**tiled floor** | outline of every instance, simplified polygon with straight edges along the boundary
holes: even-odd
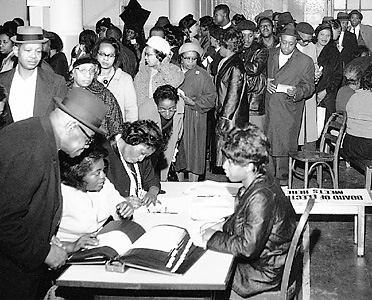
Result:
[[[372,208],[366,210],[367,215],[366,220],[366,232],[365,255],[362,259],[357,257],[357,251],[356,246],[353,242],[353,216],[310,216],[311,248],[311,263],[310,267],[311,277],[311,300],[347,300],[372,299],[372,231]],[[340,162],[340,171],[339,188],[364,188],[364,176],[352,168],[346,168],[345,162]],[[224,175],[215,175],[208,172],[205,179],[219,181],[228,181]],[[332,183],[329,177],[325,176],[324,188],[332,188]],[[303,182],[299,179],[295,179],[293,184],[294,188],[299,188],[303,186]],[[316,187],[316,182],[314,178],[310,182],[310,187]]]

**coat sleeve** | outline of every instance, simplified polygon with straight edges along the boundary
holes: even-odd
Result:
[[[44,164],[33,155],[31,152],[18,155],[16,159],[9,159],[5,162],[1,160],[0,165],[0,243],[1,252],[19,265],[27,269],[32,270],[37,268],[44,263],[50,249],[49,240],[38,240],[34,238],[34,234],[23,220],[29,213],[30,203],[34,198],[39,191],[40,183],[47,180],[44,171]],[[17,170],[22,170],[22,172],[17,172]]]
[[[311,59],[309,57],[303,71],[300,82],[296,85],[296,94],[294,98],[294,101],[300,101],[304,99],[308,98],[314,93],[315,87],[315,78],[314,74],[315,70],[314,65]]]
[[[202,81],[198,83],[202,84],[202,92],[198,100],[195,104],[195,106],[190,106],[191,109],[194,109],[201,113],[205,113],[207,112],[215,106],[216,92],[216,90],[211,77],[209,74],[205,74],[204,73]]]
[[[243,62],[244,66],[247,76],[251,76],[252,77],[260,75],[260,74],[266,70],[269,53],[268,49],[265,48],[261,49],[256,49],[257,53],[252,60],[253,61],[246,60],[245,61],[243,56]]]
[[[162,79],[165,83],[170,85],[176,88],[179,87],[184,80],[185,76],[181,69],[177,66],[169,63],[161,63],[157,69]]]
[[[272,208],[266,200],[267,195],[260,193],[256,193],[246,202],[250,202],[244,207],[244,219],[237,221],[240,224],[236,226],[240,228],[239,232],[232,233],[227,231],[225,226],[223,231],[219,231],[215,232],[207,243],[207,248],[213,250],[233,254],[234,256],[252,259],[257,259],[263,250],[269,238],[272,228]]]
[[[139,165],[140,165],[140,171],[141,175],[142,183],[144,190],[148,191],[150,187],[154,186],[159,188],[160,191],[160,181],[158,177],[155,173],[150,157],[146,157]]]
[[[241,94],[243,92],[245,77],[244,79],[244,74],[237,66],[233,66],[230,73],[228,78],[226,80],[228,83],[225,99],[223,99],[223,104],[220,112],[217,112],[218,116],[227,119],[232,120],[233,117],[238,107]]]

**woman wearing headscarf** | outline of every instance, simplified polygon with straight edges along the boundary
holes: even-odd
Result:
[[[164,39],[157,36],[153,36],[147,41],[147,45],[144,50],[145,64],[141,66],[134,80],[134,84],[137,95],[137,99],[139,120],[144,120],[148,119],[152,120],[159,125],[160,123],[160,118],[157,109],[157,107],[153,99],[153,94],[158,87],[163,85],[168,84],[176,88],[184,81],[184,74],[178,66],[170,63],[170,47],[168,42]]]

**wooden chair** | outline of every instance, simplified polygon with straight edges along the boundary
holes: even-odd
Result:
[[[321,189],[322,185],[322,177],[323,167],[325,167],[329,170],[333,184],[333,188],[338,188],[338,168],[339,152],[346,126],[346,112],[336,112],[331,115],[326,124],[322,133],[319,151],[297,151],[289,152],[289,176],[288,187],[292,189],[292,180],[293,173],[304,179],[304,187],[308,189],[309,176],[316,167],[318,185]],[[304,172],[303,174],[294,168],[297,161],[303,162],[305,166]]]
[[[248,298],[251,300],[268,300],[272,299],[281,300],[286,300],[293,299],[297,297],[302,285],[302,265],[301,268],[294,268],[294,262],[298,262],[302,263],[303,260],[294,259],[298,257],[302,259],[304,250],[301,246],[300,239],[303,235],[304,229],[307,224],[309,215],[313,207],[315,202],[315,198],[311,197],[308,201],[304,212],[301,217],[299,221],[292,239],[290,247],[287,256],[284,268],[282,280],[280,290],[276,291],[270,291],[264,292]],[[307,247],[310,245],[304,245]],[[310,299],[310,293],[308,296]],[[293,281],[291,284],[291,280]]]

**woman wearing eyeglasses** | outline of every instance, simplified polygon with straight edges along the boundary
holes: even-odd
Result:
[[[119,104],[125,122],[132,122],[138,119],[138,111],[137,100],[132,77],[120,68],[116,68],[115,66],[120,54],[119,42],[112,38],[106,38],[106,37],[98,41],[93,50],[93,55],[99,62],[101,68],[97,78],[102,84],[112,92]]]
[[[179,142],[183,134],[184,106],[184,102],[183,98],[178,96],[177,89],[169,85],[164,85],[157,88],[154,94],[154,100],[157,106],[160,117],[162,134],[164,142],[167,146],[166,150],[160,156],[157,164],[155,168],[156,172],[160,173],[160,177],[161,181],[168,181],[168,174],[172,164],[174,168],[174,162],[180,157],[178,149]],[[171,172],[171,176],[176,175]]]
[[[76,60],[73,65],[73,68],[71,72],[73,80],[67,84],[70,87],[79,87],[84,88],[97,96],[105,103],[108,108],[108,112],[101,125],[106,132],[106,136],[107,138],[118,135],[122,132],[123,122],[124,124],[123,117],[119,104],[113,94],[102,84],[96,79],[96,74],[99,73],[99,64],[97,60],[89,56],[85,56]]]
[[[216,94],[215,87],[213,83],[212,78],[206,71],[197,64],[202,54],[202,50],[198,43],[183,43],[179,51],[181,62],[181,68],[185,75],[185,79],[180,88],[180,95],[183,99],[185,103],[184,134],[180,143],[180,158],[185,157],[185,162],[177,158],[176,165],[176,169],[180,174],[179,179],[182,180],[182,173],[188,172],[189,181],[198,181],[199,176],[205,173],[206,149],[207,125],[207,112],[213,108],[215,104]]]

